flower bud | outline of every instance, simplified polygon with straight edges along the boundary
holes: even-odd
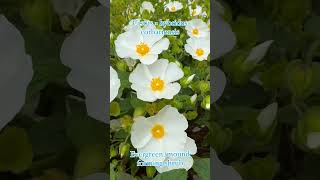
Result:
[[[203,100],[201,104],[202,107],[207,110],[210,110],[210,95],[207,95]]]
[[[144,116],[145,116],[146,112],[146,108],[144,107],[139,107],[135,108],[133,117]]]
[[[190,100],[191,104],[195,104],[197,99],[197,94],[193,94],[195,95],[191,96]]]
[[[126,143],[124,143],[124,142],[120,144],[119,149],[119,153],[121,158],[122,158],[129,152],[130,148],[130,144]]]
[[[110,115],[115,117],[119,115],[121,110],[120,111],[120,106],[118,102],[114,101],[110,103]]]
[[[287,69],[287,76],[286,74],[288,86],[293,96],[298,99],[303,99],[307,97],[311,94],[312,90],[311,85],[312,87],[312,67],[309,65],[303,64],[301,61],[297,60],[288,64]]]
[[[203,93],[204,94],[205,93],[209,91],[210,91],[210,83],[205,81],[200,81],[199,84],[199,88],[202,94]]]
[[[111,146],[110,151],[110,158],[116,157],[118,154],[117,150],[113,147],[115,146]]]
[[[133,120],[131,116],[127,115],[124,116],[120,118],[121,124],[121,126],[125,129],[129,128],[132,124],[133,122]]]
[[[197,118],[198,114],[196,111],[187,111],[189,112],[185,113],[185,118],[186,116],[187,120],[193,120]]]
[[[147,177],[151,178],[155,175],[156,171],[155,167],[151,166],[147,166],[146,169],[146,171]]]

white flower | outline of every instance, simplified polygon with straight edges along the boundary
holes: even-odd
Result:
[[[9,122],[10,122],[19,111],[24,104],[26,96],[26,91],[27,87],[31,80],[33,75],[32,62],[31,57],[25,53],[24,39],[18,30],[2,15],[0,15],[0,49],[1,53],[0,64],[0,100],[1,98],[0,107],[1,105],[0,114],[0,130]]]
[[[212,86],[213,96],[213,102],[216,102],[222,95],[224,91],[227,81],[226,77],[223,71],[218,68],[214,66],[211,66],[211,73],[213,73],[213,82]]]
[[[92,174],[82,178],[78,178],[77,180],[103,180],[108,179],[108,177],[107,173],[94,173],[96,174]]]
[[[210,39],[204,38],[191,38],[187,39],[187,44],[184,46],[187,53],[189,53],[193,58],[197,60],[202,61],[207,59],[209,54],[210,54]]]
[[[210,33],[210,30],[208,26],[205,22],[200,19],[194,19],[189,21],[185,28],[187,30],[187,34],[191,37],[198,38],[202,38],[209,37]]]
[[[51,0],[52,3],[55,11],[60,15],[70,15],[74,17],[77,16],[78,13],[81,8],[85,2],[85,0],[71,0],[67,1],[63,0]]]
[[[231,51],[236,44],[236,38],[235,34],[232,30],[231,26],[224,20],[222,16],[224,12],[224,10],[223,6],[218,3],[217,1],[213,1],[213,15],[212,13],[213,22],[212,27],[214,28],[213,31],[213,42],[212,40],[213,48],[213,52],[212,58],[215,59],[219,58],[224,55],[228,52]]]
[[[265,132],[273,123],[276,117],[278,109],[278,105],[277,103],[273,103],[269,105],[260,112],[257,118],[258,123],[261,129]]]
[[[181,87],[179,83],[174,82],[182,78],[184,74],[182,70],[173,62],[169,63],[167,59],[160,59],[151,65],[138,64],[134,70],[129,77],[129,81],[132,83],[131,88],[137,92],[137,97],[144,101],[152,102],[163,98],[167,99],[171,99],[180,91]]]
[[[114,100],[118,94],[118,93],[120,86],[120,78],[119,80],[118,75],[116,71],[110,66],[110,102]]]
[[[239,174],[232,166],[224,165],[220,160],[218,157],[216,152],[213,151],[215,150],[211,150],[211,156],[213,159],[213,164],[214,164],[211,169],[213,173],[212,172],[213,176],[212,179],[223,180],[242,180],[241,176]]]
[[[167,38],[163,38],[164,34],[146,33],[148,32],[157,30],[154,25],[150,25],[145,27],[136,29],[130,30],[119,35],[115,41],[115,45],[117,54],[120,58],[131,58],[136,60],[138,59],[144,64],[152,64],[158,59],[158,55],[163,51],[168,49],[169,45],[169,41]]]
[[[169,3],[165,5],[165,10],[168,10],[170,12],[175,12],[181,10],[183,7],[182,3],[181,3],[177,1],[172,1],[174,2],[169,2]]]
[[[168,161],[166,160],[173,161],[178,161],[180,160],[183,164],[179,166],[178,165],[174,166],[157,166],[155,167],[159,173],[165,172],[168,171],[175,169],[184,169],[189,170],[192,166],[194,161],[193,160],[192,156],[188,156],[184,157],[168,157],[163,161]],[[188,137],[187,136],[187,140],[184,147],[184,151],[182,152],[189,152],[190,155],[192,155],[196,154],[197,150],[197,147],[194,140]]]
[[[307,139],[307,145],[310,149],[314,149],[319,147],[320,145],[320,133],[318,132],[312,132],[308,134]]]
[[[197,16],[201,14],[202,12],[202,7],[198,5],[197,4],[195,9],[192,8],[192,6],[189,6],[190,16]]]
[[[153,12],[151,13],[155,12],[155,10],[151,2],[147,1],[144,1],[141,6],[140,11],[140,13],[143,13],[144,10],[147,10],[149,12]]]
[[[71,71],[67,78],[68,83],[74,88],[80,91],[85,95],[87,111],[90,116],[105,123],[108,118],[106,104],[108,94],[107,91],[107,83],[109,79],[107,71],[108,66],[106,59],[106,47],[107,37],[105,33],[107,30],[107,25],[105,19],[107,15],[107,8],[103,6],[100,6],[89,9],[81,23],[63,43],[60,55],[62,63],[71,68]]]
[[[146,118],[141,116],[134,119],[131,131],[131,139],[132,145],[136,148],[138,153],[149,152],[155,153],[176,152],[184,152],[187,141],[187,135],[185,131],[188,127],[188,122],[184,116],[185,115],[180,114],[177,109],[172,107],[168,105],[163,108],[154,116]],[[141,160],[151,162],[163,162],[166,157],[164,156],[157,157],[149,157],[151,158],[144,157],[140,157]]]

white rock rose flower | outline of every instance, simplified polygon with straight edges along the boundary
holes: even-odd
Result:
[[[149,152],[155,153],[176,152],[184,152],[187,141],[187,135],[185,131],[188,127],[188,122],[184,116],[185,115],[180,114],[177,109],[168,105],[163,108],[154,116],[146,118],[141,116],[134,119],[131,131],[131,139],[132,145],[136,148],[138,153]],[[166,157],[164,156],[160,156],[158,157],[140,157],[141,161],[154,162],[163,162]],[[189,143],[187,145],[189,148]],[[194,149],[194,147],[191,148]]]
[[[64,42],[60,54],[61,60],[63,64],[71,68],[71,71],[67,78],[68,83],[74,88],[85,94],[87,111],[90,116],[101,121],[106,122],[108,117],[106,103],[108,94],[107,91],[107,87],[109,79],[107,71],[108,66],[106,57],[107,45],[106,47],[107,37],[105,33],[107,30],[107,25],[105,19],[107,16],[107,8],[103,6],[90,8],[81,23]]]
[[[116,71],[110,66],[110,102],[114,100],[118,94],[119,89],[121,84],[120,83],[120,78],[119,80],[118,75]]]
[[[181,10],[183,7],[182,3],[181,3],[177,1],[172,1],[174,2],[169,2],[169,3],[165,5],[165,10],[169,11],[170,12],[175,12]]]
[[[200,19],[194,19],[189,21],[185,28],[187,30],[187,34],[191,37],[198,38],[202,38],[209,37],[210,33],[210,30],[207,23],[206,23]]]
[[[151,65],[138,64],[134,70],[129,77],[129,81],[132,83],[131,88],[137,92],[137,97],[143,101],[152,102],[163,98],[168,99],[172,99],[175,95],[179,93],[181,87],[179,83],[175,82],[182,78],[184,75],[183,71],[179,68],[177,64],[172,62],[170,64],[169,61],[165,59],[160,59]]]
[[[175,169],[185,169],[188,171],[192,166],[194,161],[193,160],[192,156],[188,156],[184,157],[168,157],[163,161],[168,161],[166,160],[173,161],[178,161],[180,160],[183,164],[179,166],[178,165],[174,166],[157,166],[155,167],[159,173],[165,172],[168,171]],[[194,140],[188,137],[187,136],[187,140],[184,147],[184,152],[189,152],[190,155],[193,155],[197,153],[197,148],[196,144]]]
[[[190,54],[193,58],[200,61],[207,60],[208,56],[210,53],[210,39],[204,38],[189,38],[188,40],[187,38],[187,43],[184,47],[186,52]]]
[[[164,34],[147,33],[145,32],[154,31],[158,30],[154,25],[150,25],[142,28],[139,28],[127,31],[119,35],[115,41],[115,46],[117,55],[121,58],[131,58],[136,60],[140,60],[144,64],[148,65],[154,63],[158,59],[158,55],[163,51],[168,49],[169,45],[169,41],[167,38],[163,38]]]
[[[195,9],[192,8],[192,6],[189,6],[190,16],[197,16],[201,14],[202,12],[202,7],[198,5],[197,4]]]
[[[1,54],[0,63],[0,100],[1,98],[0,107],[1,105],[0,114],[0,130],[8,123],[9,123],[20,110],[25,103],[26,93],[27,88],[32,78],[33,74],[32,61],[30,56],[26,54],[23,36],[20,33],[3,15],[0,15],[0,50]]]
[[[140,11],[140,13],[143,13],[144,10],[148,11],[150,14],[150,12],[154,13],[155,11],[155,10],[151,2],[147,1],[144,1],[141,6]]]

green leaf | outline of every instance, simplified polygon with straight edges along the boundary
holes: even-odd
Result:
[[[157,175],[154,179],[155,180],[169,180],[167,179],[174,180],[187,180],[187,171],[183,169],[179,169],[177,170],[173,170],[165,172],[162,173]]]
[[[273,180],[274,177],[276,172],[277,167],[277,163],[273,157],[269,156],[268,156],[264,158],[255,158],[247,162],[244,166],[244,179],[257,180]]]
[[[192,167],[197,174],[199,176],[200,180],[210,180],[210,159],[208,158],[203,158],[201,159],[195,159],[194,162],[193,167]]]
[[[75,177],[83,177],[103,170],[106,166],[106,146],[102,144],[100,145],[92,145],[82,148],[80,151],[75,165],[74,172]]]
[[[101,122],[87,116],[85,104],[82,102],[69,98],[67,102],[68,108],[69,106],[70,111],[67,116],[66,129],[67,136],[71,139],[72,143],[79,149],[80,149],[91,144],[106,144],[106,139],[108,136],[108,130],[107,125]]]
[[[26,170],[31,165],[33,157],[32,147],[30,143],[29,142],[27,134],[24,129],[20,128],[12,127],[7,127],[0,135],[0,172],[3,172],[10,171],[17,174],[22,172]]]

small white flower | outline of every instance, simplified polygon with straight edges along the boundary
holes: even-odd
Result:
[[[138,59],[144,64],[152,64],[158,59],[158,55],[163,51],[168,49],[170,41],[166,38],[163,38],[164,34],[146,33],[148,32],[157,30],[154,25],[150,25],[145,27],[136,29],[130,30],[119,35],[115,41],[115,45],[117,54],[120,58],[131,58],[136,60]]]
[[[190,16],[197,16],[201,14],[202,12],[202,7],[198,5],[197,4],[195,9],[192,8],[192,6],[189,6]]]
[[[314,149],[320,147],[320,133],[318,132],[312,132],[308,134],[307,139],[307,145],[310,149]]]
[[[262,131],[266,131],[273,123],[276,117],[278,109],[278,105],[277,103],[273,103],[269,105],[260,112],[257,118],[258,123]]]
[[[150,14],[150,12],[154,13],[155,11],[155,10],[151,2],[147,1],[144,1],[141,6],[140,11],[140,13],[143,13],[144,10],[148,11]]]
[[[202,38],[209,37],[210,33],[210,30],[208,26],[205,22],[200,19],[194,19],[189,21],[185,28],[187,30],[187,34],[191,37],[198,38]]]
[[[0,45],[1,56],[0,61],[0,108],[0,130],[9,122],[13,119],[16,114],[18,113],[25,102],[27,88],[33,76],[32,61],[30,56],[26,54],[25,49],[23,36],[20,33],[3,15],[0,15],[0,40],[1,38]]]
[[[211,66],[211,73],[213,73],[213,83],[212,87],[213,95],[213,102],[216,102],[222,95],[226,86],[227,80],[225,75],[223,71],[218,68],[214,66]]]
[[[116,71],[110,66],[110,102],[114,100],[118,94],[118,93],[120,86],[120,78],[119,80],[118,75]]]
[[[207,59],[209,54],[210,54],[210,40],[206,38],[191,38],[187,39],[187,44],[184,46],[187,53],[189,53],[193,58],[197,60],[202,61]]]
[[[109,79],[107,71],[108,66],[106,59],[106,47],[107,37],[105,33],[107,30],[107,22],[104,20],[107,15],[107,8],[103,5],[98,7],[94,7],[88,10],[80,25],[74,30],[70,36],[66,38],[62,46],[60,54],[61,60],[63,64],[71,68],[71,71],[67,78],[68,83],[74,88],[82,92],[85,96],[87,111],[90,116],[100,121],[106,122],[108,118],[106,104],[108,94],[107,91],[107,87]]]
[[[137,92],[137,97],[144,101],[152,102],[163,98],[168,99],[172,99],[180,91],[181,87],[179,83],[175,82],[182,78],[184,74],[182,70],[173,62],[169,63],[167,59],[160,59],[151,65],[138,64],[134,70],[129,77],[129,81],[132,83],[131,88]]]
[[[161,166],[163,167],[157,166],[155,167],[159,173],[161,173],[175,169],[185,169],[188,171],[192,166],[194,161],[193,160],[192,156],[188,156],[184,157],[168,157],[163,161],[168,161],[166,160],[173,161],[179,161],[179,160],[183,163],[182,166],[177,166],[179,165],[173,166]],[[190,155],[192,155],[196,154],[197,150],[197,147],[194,140],[188,137],[187,136],[187,140],[185,144],[183,152],[189,152]]]
[[[188,127],[188,122],[184,116],[185,115],[180,114],[177,109],[168,105],[163,108],[154,116],[146,118],[141,116],[134,119],[131,131],[131,141],[133,146],[137,149],[138,153],[149,152],[157,153],[174,152],[184,152],[187,141],[187,135],[185,131]],[[148,158],[144,157],[140,157],[141,160],[151,162],[157,161],[162,162],[165,160],[166,156],[161,156],[159,157],[152,157]]]
[[[165,10],[168,10],[170,12],[175,12],[181,10],[183,7],[182,3],[181,3],[177,1],[172,1],[174,2],[169,2],[169,3],[165,5]]]

